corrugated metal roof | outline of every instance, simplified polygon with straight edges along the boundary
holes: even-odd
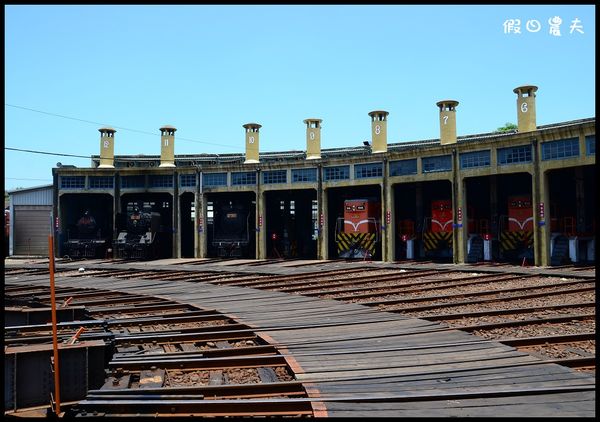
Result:
[[[53,205],[53,185],[42,186],[8,191],[10,202],[11,200],[12,205]]]

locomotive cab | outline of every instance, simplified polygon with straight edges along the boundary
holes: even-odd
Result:
[[[425,223],[423,226],[423,241],[426,256],[436,259],[447,259],[452,257],[453,229],[453,212],[451,200],[443,199],[445,200],[435,200],[431,201],[431,217],[425,219]]]
[[[120,258],[145,259],[151,259],[157,255],[158,241],[158,236],[160,229],[161,214],[157,212],[152,212],[150,208],[141,210],[136,205],[127,215],[126,230],[120,232],[115,243],[116,256]]]
[[[380,240],[379,234],[380,224],[381,205],[379,201],[372,199],[353,199],[344,201],[343,217],[339,217],[336,221],[336,239],[338,254],[340,258],[354,259],[359,258],[372,258],[376,252],[376,245]]]
[[[523,257],[533,261],[533,211],[531,197],[528,195],[517,195],[507,198],[507,215],[501,219],[500,238],[500,248],[502,257],[510,261],[520,261]]]
[[[229,201],[216,208],[215,217],[216,224],[213,225],[213,231],[212,244],[216,249],[219,257],[241,257],[247,254],[247,251],[250,240],[250,212],[248,207],[242,204]]]
[[[89,210],[85,210],[83,214],[79,219],[76,224],[73,236],[68,238],[64,245],[67,256],[74,258],[90,258],[101,257],[106,245],[106,239],[102,238],[101,228],[99,229],[95,219]]]

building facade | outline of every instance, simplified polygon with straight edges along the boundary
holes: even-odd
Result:
[[[54,167],[54,213],[58,218],[56,245],[59,251],[76,219],[87,208],[100,215],[103,235],[112,243],[124,228],[128,213],[137,203],[161,214],[161,249],[157,257],[191,257],[223,256],[222,228],[228,224],[220,215],[232,216],[245,211],[244,233],[246,249],[237,256],[256,259],[275,258],[335,259],[350,237],[343,237],[344,201],[361,197],[379,204],[381,210],[372,239],[378,245],[371,258],[388,262],[417,259],[447,260],[456,263],[500,260],[545,266],[595,260],[595,117],[537,127],[535,112],[536,86],[516,87],[518,129],[506,132],[456,136],[457,100],[444,100],[437,103],[440,111],[440,139],[387,143],[388,112],[379,110],[368,113],[371,119],[372,140],[359,147],[321,149],[321,119],[306,119],[306,151],[259,153],[259,123],[244,124],[246,154],[219,154],[175,155],[175,127],[161,126],[161,155],[115,156],[115,129],[100,128],[100,155],[92,157],[92,168]],[[449,210],[443,225],[437,220],[445,208]]]

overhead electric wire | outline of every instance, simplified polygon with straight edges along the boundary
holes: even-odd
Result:
[[[155,136],[158,134],[140,130],[111,125],[68,116],[58,114],[34,109],[17,105],[5,103],[5,106],[16,108],[38,113],[45,114],[50,116],[63,118],[82,122],[102,126],[108,126],[117,129],[139,133],[147,135]],[[203,144],[214,145],[235,149],[239,148],[226,144],[201,141],[181,137],[177,137],[178,141],[179,140]]]
[[[9,147],[5,147],[5,150],[11,150],[15,151],[33,153],[50,155],[57,156],[66,156],[70,157],[83,158],[90,159],[93,157],[89,156],[85,156],[69,154],[59,153],[54,153],[42,151],[29,150],[13,148]]]

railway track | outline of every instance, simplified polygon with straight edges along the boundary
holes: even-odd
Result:
[[[96,290],[71,288],[56,288],[56,299],[59,304],[68,301],[69,306],[85,307],[86,312],[84,320],[58,323],[58,343],[68,344],[75,337],[85,344],[97,340],[106,342],[110,357],[106,367],[106,376],[102,384],[88,385],[86,397],[64,403],[65,416],[81,417],[92,416],[313,416],[311,402],[294,400],[307,397],[304,387],[295,377],[284,356],[248,327],[212,310],[200,310],[187,305],[152,297]],[[5,327],[5,355],[13,356],[32,350],[37,346],[51,343],[51,324],[15,325]],[[39,310],[50,305],[48,287],[25,286],[13,287],[5,287],[5,307]],[[16,399],[7,415],[24,414],[20,404]]]
[[[108,269],[88,274],[98,276],[188,281],[271,290],[357,303],[384,311],[399,313],[413,317],[443,322],[450,328],[461,329],[482,337],[499,341],[539,357],[582,371],[595,371],[595,279],[587,277],[566,277],[524,274],[471,272],[459,271],[348,268],[343,270],[322,271],[291,275],[240,274],[233,272],[200,272],[157,270],[148,271],[128,270],[115,271]],[[81,276],[77,272],[65,271],[64,276]]]
[[[451,328],[461,329],[482,337],[499,341],[536,356],[582,371],[595,371],[595,280],[588,278],[572,278],[515,274],[502,274],[468,273],[457,271],[407,271],[401,274],[396,271],[381,270],[375,273],[368,271],[353,274],[351,278],[331,274],[327,277],[278,281],[271,279],[235,284],[261,289],[270,289],[305,295],[351,302],[375,307],[381,311],[394,312],[418,318],[444,322]]]
[[[56,290],[57,302],[67,308],[86,308],[87,320],[60,323],[59,335],[61,342],[70,342],[80,329],[84,328],[77,341],[88,342],[99,341],[110,342],[113,346],[103,382],[88,389],[85,398],[65,403],[68,416],[276,416],[311,417],[320,406],[292,370],[289,354],[282,353],[253,329],[211,309],[201,309],[155,297],[73,287],[61,287]],[[116,268],[100,265],[80,271],[75,267],[58,269],[57,277],[117,280],[154,281],[158,295],[162,282],[173,281],[247,287],[356,303],[376,309],[444,323],[435,333],[443,334],[446,325],[449,334],[457,328],[482,337],[477,346],[493,339],[546,360],[582,371],[594,371],[595,296],[592,277],[543,277],[520,274],[493,274],[443,270],[350,268],[290,275],[253,274],[228,271],[214,271]],[[8,348],[33,347],[49,340],[50,327],[46,324],[6,327],[5,342]],[[48,306],[48,288],[32,285],[5,285],[5,296],[13,306]],[[46,268],[8,268],[4,274],[12,279],[47,280]],[[298,338],[296,347],[312,347],[310,340]],[[359,399],[351,395],[335,401],[352,403]],[[351,352],[340,350],[340,357]]]

